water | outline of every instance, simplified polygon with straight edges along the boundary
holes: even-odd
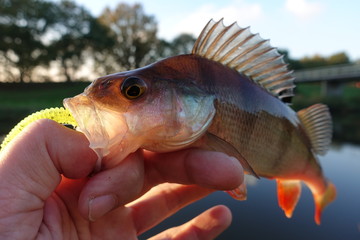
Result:
[[[289,239],[296,240],[311,239],[344,240],[360,239],[360,146],[352,145],[343,145],[339,146],[333,146],[327,155],[320,158],[326,176],[336,185],[337,191],[337,198],[332,204],[327,207],[323,213],[321,226],[317,226],[313,220],[314,206],[312,195],[309,189],[304,185],[302,194],[297,207],[291,219],[287,219],[277,204],[276,185],[274,181],[263,179],[255,182],[257,184],[248,186],[248,200],[243,202],[236,201],[225,193],[221,192],[216,192],[206,198],[187,207],[155,228],[141,236],[141,239],[145,239],[165,229],[184,223],[214,205],[223,204],[229,207],[233,214],[233,220],[232,225],[217,239]]]

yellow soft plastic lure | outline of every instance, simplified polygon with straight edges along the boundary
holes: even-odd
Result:
[[[54,108],[49,108],[41,110],[30,115],[25,118],[16,125],[9,133],[5,138],[2,143],[0,147],[0,151],[2,151],[7,144],[17,135],[28,125],[33,122],[40,119],[50,119],[55,121],[61,124],[71,125],[75,127],[77,126],[77,124],[75,120],[71,114],[68,110],[62,107],[58,107]]]

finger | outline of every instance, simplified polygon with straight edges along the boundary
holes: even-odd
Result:
[[[145,184],[151,187],[160,183],[167,182],[171,182],[185,184],[196,184],[203,187],[221,190],[229,190],[238,187],[243,181],[243,170],[240,163],[237,159],[230,157],[223,153],[206,151],[198,149],[188,149],[182,151],[158,154],[146,151],[144,152],[145,156],[145,174],[146,172]]]
[[[128,203],[142,195],[154,186],[164,182],[169,182],[185,184],[195,184],[203,187],[221,190],[227,190],[234,189],[243,182],[243,173],[240,163],[235,159],[221,153],[211,152],[195,149],[190,149],[171,153],[167,153],[163,154],[147,152],[144,153],[145,161],[139,151],[131,155],[116,166],[110,169],[100,172],[91,179],[84,188],[80,196],[79,205],[80,211],[84,217],[94,220],[102,216],[113,209]]]
[[[202,198],[214,191],[210,189],[200,187],[193,185],[185,185],[165,183],[153,188],[139,199],[127,205],[130,209],[131,207],[134,223],[139,235],[156,225],[182,208],[193,202]]]
[[[142,151],[138,151],[132,154],[131,154],[119,164],[113,168],[107,169],[98,173],[89,179],[87,183],[82,190],[79,199],[79,210],[84,217],[94,221],[99,218],[116,207],[125,205],[127,203],[132,201],[140,195],[143,189],[144,175]]]
[[[40,223],[43,213],[44,202],[49,198],[60,182],[61,178],[61,174],[75,178],[81,178],[89,174],[95,165],[97,158],[96,154],[88,147],[88,142],[84,135],[64,127],[50,120],[42,120],[32,123],[27,127],[11,142],[0,152],[0,208],[7,211],[0,211],[0,219],[5,220],[11,219],[11,221],[0,222],[4,229],[13,229],[13,226],[22,226],[24,231],[36,231]],[[27,238],[32,238],[30,234]]]
[[[71,178],[79,178],[87,176],[93,169],[97,158],[96,154],[88,147],[88,142],[85,136],[80,133],[66,128],[50,120],[43,119],[31,124],[20,133],[0,154],[1,160],[0,175],[1,183],[15,185],[27,191],[40,194],[43,199],[46,199],[56,187],[60,180],[60,173]]]
[[[43,126],[44,130],[43,130],[45,139],[44,144],[46,145],[47,151],[56,168],[60,173],[69,178],[80,178],[88,176],[94,169],[98,157],[94,151],[89,146],[89,142],[85,135],[79,132],[72,130],[54,122],[49,120],[44,120]]]
[[[102,216],[113,209],[128,203],[142,195],[154,186],[164,182],[169,182],[185,184],[195,184],[203,187],[221,190],[228,190],[236,188],[243,180],[243,174],[241,166],[237,160],[222,153],[211,152],[195,149],[190,149],[171,153],[160,154],[148,152],[144,153],[145,161],[139,151],[131,155],[116,166],[99,173],[90,180],[84,188],[80,196],[79,205],[80,211],[84,217],[94,220]],[[145,173],[144,168],[143,164],[145,164]]]
[[[209,240],[213,239],[222,233],[231,223],[232,218],[230,210],[224,206],[215,206],[188,222],[180,226],[169,229],[151,238],[150,240],[162,239],[183,240]]]

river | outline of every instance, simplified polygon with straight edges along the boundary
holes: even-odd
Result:
[[[248,186],[248,200],[241,202],[233,199],[225,193],[221,192],[216,192],[201,200],[187,207],[152,230],[142,235],[140,239],[145,239],[164,229],[181,224],[199,214],[205,210],[215,205],[222,204],[227,206],[231,209],[233,216],[233,220],[231,225],[218,239],[224,239],[229,240],[236,239],[275,239],[279,240],[284,239],[301,240],[305,239],[350,240],[360,239],[360,146],[347,144],[333,146],[327,154],[320,158],[325,174],[336,186],[337,190],[337,199],[325,209],[323,213],[321,226],[317,226],[313,220],[314,208],[314,204],[311,192],[306,186],[303,186],[302,194],[297,207],[291,219],[287,219],[277,204],[276,187],[275,181],[265,179],[257,180]]]

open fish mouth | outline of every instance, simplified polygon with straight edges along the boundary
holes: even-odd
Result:
[[[128,134],[128,127],[122,114],[105,108],[97,104],[89,97],[83,93],[71,98],[64,99],[63,104],[71,113],[77,122],[78,124],[76,130],[85,134],[90,143],[89,147],[93,149],[99,157],[99,162],[104,157],[111,154],[113,155],[123,150],[123,154],[130,154],[129,149],[124,149],[121,144]],[[123,158],[127,156],[122,156]]]

